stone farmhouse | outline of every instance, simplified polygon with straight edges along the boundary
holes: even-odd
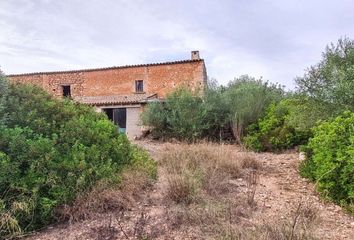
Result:
[[[97,111],[106,113],[109,118],[119,127],[119,131],[126,133],[128,137],[132,139],[141,136],[143,128],[140,123],[140,115],[145,105],[151,101],[163,101],[168,94],[178,87],[185,86],[193,90],[198,89],[204,89],[207,83],[207,75],[204,60],[199,57],[199,51],[191,51],[191,59],[171,62],[157,63],[90,69],[66,71],[46,72],[29,73],[8,75],[8,78],[13,82],[38,85],[57,98],[69,97],[75,101],[94,106]]]

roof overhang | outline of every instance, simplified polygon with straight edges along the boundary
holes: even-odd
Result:
[[[74,97],[73,100],[84,104],[92,105],[96,106],[109,105],[114,105],[135,104],[142,104],[147,103],[153,101],[158,101],[157,94],[155,93],[153,94],[138,94],[124,95],[102,96],[94,96],[78,97]]]

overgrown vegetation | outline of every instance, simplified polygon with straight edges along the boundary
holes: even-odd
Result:
[[[354,63],[354,40],[347,38],[340,38],[336,44],[331,43],[322,55],[321,61],[316,65],[309,68],[304,76],[296,79],[297,86],[299,91],[314,99],[326,104],[331,104],[335,105],[337,110],[354,110]]]
[[[249,134],[243,139],[246,147],[256,151],[270,151],[274,152],[291,148],[306,143],[310,135],[311,137],[311,128],[308,127],[306,123],[302,125],[297,119],[302,117],[299,114],[299,108],[304,106],[300,104],[306,104],[295,98],[287,98],[276,104],[272,104],[267,110],[265,117],[261,119],[256,123],[248,127]]]
[[[57,209],[64,205],[69,205],[80,195],[86,194],[100,181],[105,181],[110,184],[120,182],[122,178],[121,173],[123,169],[132,168],[138,168],[154,178],[156,173],[155,164],[146,153],[130,144],[125,135],[119,134],[113,124],[102,114],[97,113],[89,107],[66,100],[58,100],[54,99],[38,87],[27,85],[11,85],[1,76],[0,83],[0,197],[0,232],[1,238],[5,238],[36,229],[51,223],[58,218]]]
[[[185,88],[181,88],[169,95],[166,101],[163,105],[159,103],[152,103],[144,113],[142,117],[144,124],[156,127],[154,128],[156,136],[167,136],[173,138],[184,139],[191,141],[202,138],[206,133],[209,124],[207,120],[208,113],[204,107],[203,100],[197,93],[195,94]]]
[[[225,139],[225,132],[232,132],[233,138],[239,143],[243,143],[251,149],[258,151],[277,151],[294,147],[305,143],[313,134],[312,129],[322,120],[326,120],[337,116],[347,110],[354,111],[354,41],[347,38],[342,38],[338,42],[327,47],[319,64],[311,67],[307,70],[304,76],[296,79],[297,89],[295,93],[290,92],[286,93],[281,86],[245,75],[233,80],[226,86],[217,86],[212,82],[207,88],[204,95],[183,89],[179,89],[167,97],[167,101],[163,104],[155,103],[147,107],[142,117],[143,124],[151,126],[153,134],[158,137],[169,138],[175,138],[181,140],[193,141],[201,139]]]
[[[248,133],[245,131],[248,126],[256,122],[263,117],[267,108],[272,104],[279,102],[284,96],[284,90],[280,85],[274,84],[267,81],[262,81],[262,79],[256,79],[247,75],[245,75],[230,82],[225,92],[225,96],[230,116],[230,122],[234,136],[239,143],[241,143],[243,136]]]
[[[231,132],[236,140],[241,141],[247,126],[255,122],[264,115],[265,111],[270,104],[280,101],[284,93],[281,86],[250,77],[245,75],[231,82],[228,87],[217,86],[214,82],[211,82],[203,95],[199,92],[193,92],[186,88],[181,88],[169,95],[164,103],[153,103],[149,105],[142,115],[142,124],[152,127],[152,132],[156,137],[169,138],[174,138],[191,142],[202,139],[218,140],[231,137],[227,134]]]
[[[327,47],[319,63],[309,68],[303,76],[296,78],[296,92],[285,92],[280,86],[247,76],[242,76],[229,83],[226,87],[213,85],[207,89],[205,95],[196,95],[186,90],[179,90],[168,97],[166,104],[156,104],[148,107],[143,117],[144,123],[151,126],[153,132],[167,138],[172,137],[181,140],[193,141],[205,138],[210,139],[225,139],[225,132],[232,132],[233,139],[254,151],[270,151],[277,152],[303,145],[308,153],[308,160],[304,162],[302,168],[303,174],[316,181],[319,190],[339,203],[353,206],[353,188],[354,180],[352,175],[353,129],[352,116],[354,109],[354,41],[348,38],[341,38],[336,44],[332,44]]]
[[[354,201],[354,177],[353,173],[354,165],[354,112],[346,112],[333,120],[326,121],[314,128],[314,137],[310,139],[309,143],[304,149],[307,154],[307,159],[303,163],[301,169],[303,175],[310,178],[315,181],[318,188],[323,194],[325,196],[332,199],[338,203],[353,209]]]

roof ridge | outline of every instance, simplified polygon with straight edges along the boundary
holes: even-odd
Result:
[[[31,75],[50,74],[71,73],[87,72],[96,71],[106,70],[119,69],[128,68],[141,67],[145,67],[162,65],[179,64],[195,62],[204,61],[204,59],[190,59],[188,60],[180,60],[176,61],[160,62],[155,63],[137,64],[133,65],[113,66],[111,67],[93,68],[84,69],[74,70],[53,71],[41,72],[24,73],[18,74],[12,74],[6,75],[7,77],[26,76]]]

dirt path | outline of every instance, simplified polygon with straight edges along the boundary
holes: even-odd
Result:
[[[288,209],[295,209],[301,203],[306,204],[311,207],[316,209],[319,216],[319,221],[316,231],[316,235],[321,239],[354,239],[354,219],[347,214],[338,206],[332,203],[327,203],[320,199],[314,188],[314,184],[305,179],[300,177],[298,170],[299,159],[297,153],[275,154],[264,153],[256,155],[260,159],[265,167],[261,174],[260,183],[256,196],[256,201],[260,203],[264,203],[261,211],[256,214],[261,215],[269,216],[270,219],[286,217],[282,214]]]
[[[274,221],[287,218],[293,209],[297,209],[299,205],[305,205],[315,210],[318,220],[315,230],[314,235],[320,239],[354,239],[354,218],[343,212],[341,208],[331,203],[327,203],[321,200],[314,190],[314,185],[299,176],[297,169],[299,162],[298,155],[295,151],[282,154],[263,153],[254,155],[263,164],[259,174],[259,180],[254,199],[257,204],[257,208],[247,220],[250,226],[259,223],[260,219]],[[112,213],[108,213],[95,219],[72,224],[57,225],[28,238],[30,239],[153,239],[203,239],[192,228],[191,233],[181,232],[177,229],[171,228],[169,212],[171,206],[165,201],[166,181],[163,170],[160,166],[158,173],[159,179],[149,190],[144,193],[144,198],[117,220],[117,216]],[[158,159],[160,155],[165,149],[166,144],[147,141],[138,141],[137,144],[148,150],[153,158]],[[235,187],[246,190],[246,181],[242,179],[235,179]],[[234,146],[230,146],[237,151],[242,151]],[[142,238],[147,234],[150,238]]]

